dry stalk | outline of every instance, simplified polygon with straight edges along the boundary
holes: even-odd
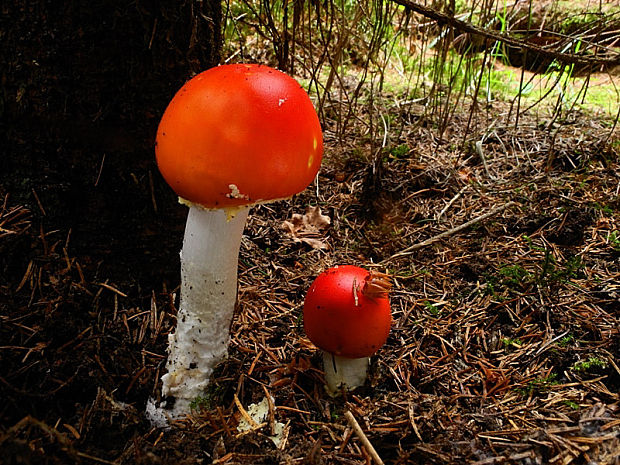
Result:
[[[384,463],[378,454],[368,438],[355,418],[351,412],[348,409],[344,414],[349,424],[352,428],[362,443],[367,452],[369,453],[376,465],[384,465]]]
[[[510,201],[505,204],[495,208],[488,212],[480,216],[449,230],[443,232],[419,243],[413,245],[391,256],[383,261],[382,264],[384,264],[395,259],[410,255],[417,250],[444,238],[448,237],[465,229],[471,226],[487,219],[508,208],[514,206],[517,202]]]

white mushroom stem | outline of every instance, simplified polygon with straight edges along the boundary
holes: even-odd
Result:
[[[216,365],[226,357],[230,336],[230,328],[236,302],[238,257],[242,235],[249,208],[233,210],[207,210],[192,204],[188,215],[181,257],[181,289],[176,331],[169,335],[167,373],[162,378],[162,395],[176,398],[173,409],[166,412],[172,419],[190,412],[190,403],[205,393],[211,375]]]
[[[327,391],[332,395],[337,395],[340,391],[341,385],[347,390],[352,390],[363,385],[366,381],[368,368],[370,361],[369,357],[357,358],[347,358],[323,351],[323,360]]]

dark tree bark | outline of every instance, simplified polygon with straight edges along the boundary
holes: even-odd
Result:
[[[25,203],[52,225],[61,224],[73,228],[72,246],[88,248],[91,253],[106,256],[119,249],[130,254],[151,248],[159,238],[152,230],[169,228],[168,217],[184,215],[173,194],[163,183],[155,166],[153,144],[159,118],[175,91],[191,76],[219,63],[221,8],[219,0],[83,0],[75,1],[39,0],[30,2],[7,0],[0,9],[0,194],[9,193],[14,202]],[[46,214],[40,212],[39,200]]]
[[[154,0],[57,2],[53,1],[23,2],[14,0],[3,7],[0,32],[2,44],[3,117],[45,117],[76,122],[143,122],[149,111],[160,111],[174,91],[193,74],[218,63],[220,48],[220,3],[214,0],[158,1]]]

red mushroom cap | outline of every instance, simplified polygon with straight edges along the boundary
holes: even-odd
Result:
[[[304,328],[309,339],[319,348],[330,353],[349,358],[359,358],[372,356],[386,341],[390,331],[391,315],[388,294],[391,285],[386,275],[368,271],[360,267],[345,265],[328,269],[319,275],[308,290],[303,308]]]
[[[291,77],[270,67],[254,64],[233,64],[212,68],[192,78],[176,94],[162,116],[156,137],[156,155],[159,168],[164,178],[180,197],[208,208],[222,208],[239,206],[289,197],[301,191],[311,183],[320,166],[323,148],[321,127],[312,103],[304,89]]]

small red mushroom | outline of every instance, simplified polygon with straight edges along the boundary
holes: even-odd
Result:
[[[365,383],[370,358],[387,340],[391,323],[391,313],[388,295],[391,288],[391,281],[386,274],[366,270],[356,266],[346,265],[330,268],[319,275],[308,290],[303,309],[304,329],[308,338],[324,353],[324,367],[328,392],[335,393],[342,384],[347,389],[353,389]]]

